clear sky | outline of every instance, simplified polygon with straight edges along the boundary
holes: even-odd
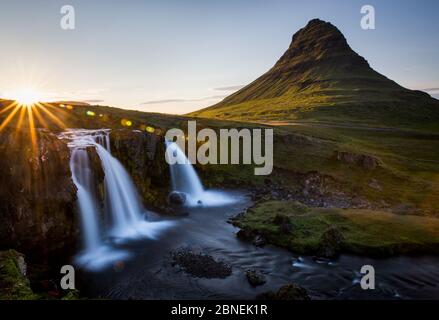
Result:
[[[439,94],[439,1],[433,0],[416,1],[400,0],[333,0],[158,0],[154,1],[142,0],[113,1],[92,0],[0,0],[0,96],[25,86],[35,87],[49,100],[78,100],[138,110],[171,113],[184,113],[213,104],[243,85],[250,82],[269,69],[289,46],[292,35],[312,18],[320,18],[331,22],[341,29],[353,49],[368,60],[373,68],[410,89],[429,89],[430,94]],[[74,5],[76,17],[76,29],[71,32],[60,28],[60,8],[65,4]],[[376,12],[376,30],[363,30],[360,26],[360,7],[366,4],[374,5]]]

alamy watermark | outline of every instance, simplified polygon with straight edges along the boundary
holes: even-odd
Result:
[[[187,145],[187,159],[179,158],[176,153],[171,150],[172,147],[168,145],[166,155],[166,160],[169,165],[190,163],[194,164],[198,163],[203,165],[208,164],[242,164],[259,166],[254,169],[254,175],[270,175],[273,169],[273,129],[249,129],[245,128],[240,130],[236,129],[219,129],[219,139],[218,134],[215,130],[208,128],[204,128],[197,132],[197,126],[196,121],[188,121],[187,137],[183,130],[175,128],[167,131],[165,137],[166,141],[175,142],[185,154]]]
[[[375,20],[375,10],[374,6],[370,5],[363,5],[360,11],[363,16],[362,17],[360,22],[362,30],[374,30],[376,29]]]
[[[60,25],[61,29],[66,30],[74,30],[75,28],[75,8],[71,5],[65,5],[61,7],[60,12],[62,16],[60,21]]]

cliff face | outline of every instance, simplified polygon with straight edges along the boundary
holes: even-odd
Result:
[[[121,129],[119,130],[112,130],[110,134],[111,153],[115,157],[122,163],[132,178],[146,207],[162,207],[166,202],[166,198],[170,189],[170,182],[169,169],[165,159],[165,146],[163,142],[163,137],[155,134],[152,134],[135,130]]]
[[[76,204],[76,188],[72,182],[69,164],[70,152],[66,144],[58,139],[54,134],[43,131],[37,131],[36,144],[32,144],[30,134],[24,130],[17,131],[5,130],[0,135],[0,222],[0,248],[14,248],[25,254],[32,259],[45,260],[53,257],[60,253],[65,256],[69,248],[73,248],[76,242],[77,225]]]

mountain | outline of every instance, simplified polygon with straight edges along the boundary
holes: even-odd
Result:
[[[378,125],[399,125],[412,126],[435,125],[439,119],[439,101],[430,97],[427,93],[406,89],[372,69],[365,59],[352,50],[343,34],[332,24],[315,18],[295,34],[288,49],[270,70],[248,85],[217,104],[190,114],[192,116],[227,119],[257,121],[282,120],[307,120],[314,121],[362,123]]]

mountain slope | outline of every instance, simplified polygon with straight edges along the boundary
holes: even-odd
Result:
[[[356,122],[385,125],[412,125],[433,124],[439,120],[439,102],[423,92],[405,89],[372,69],[366,60],[351,49],[342,33],[330,23],[316,19],[310,21],[307,26],[296,33],[289,48],[269,71],[239,91],[229,96],[219,103],[210,107],[191,113],[192,116],[255,121],[299,119],[319,121]]]

